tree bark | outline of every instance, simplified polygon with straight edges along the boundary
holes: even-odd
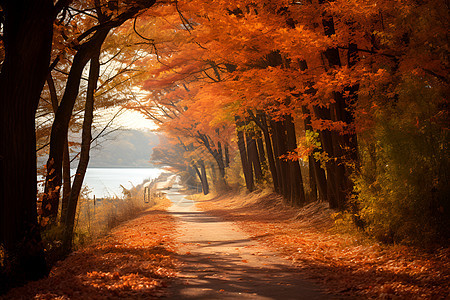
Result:
[[[225,165],[220,144],[219,143],[217,149],[213,149],[214,145],[211,145],[212,141],[210,143],[210,139],[208,135],[200,133],[201,132],[197,131],[197,136],[199,139],[201,141],[208,151],[213,157],[217,164],[219,171],[219,176],[220,176],[217,181],[218,183],[219,181],[220,188],[226,188],[227,184],[225,178],[226,173],[225,172]]]
[[[327,184],[325,172],[323,168],[321,168],[320,163],[315,158],[315,154],[321,151],[317,149],[314,149],[312,154],[308,156],[309,165],[310,187],[312,192],[311,200],[315,200],[326,201],[327,199]],[[302,108],[302,113],[307,116],[304,121],[305,126],[305,130],[314,131],[311,125],[311,121],[310,112],[304,105]]]
[[[328,130],[320,130],[319,135],[323,149],[329,156],[330,158],[326,163],[326,168],[327,188],[326,192],[327,196],[327,200],[329,203],[331,208],[335,209],[339,207],[338,203],[339,203],[338,195],[336,183],[337,182],[336,177],[336,160],[334,159],[335,155],[334,156],[333,138],[332,133]],[[331,119],[330,113],[329,109],[325,108],[314,107],[314,111],[315,115],[322,119]]]
[[[291,187],[290,190],[291,192],[290,197],[292,205],[298,206],[302,206],[306,202],[302,176],[300,166],[298,160],[288,160],[289,170],[289,174]],[[287,139],[286,144],[287,148],[287,152],[294,152],[297,147],[297,144],[295,130],[295,126],[293,122],[292,116],[286,114],[285,119],[286,135]]]
[[[42,206],[43,206],[43,217],[49,217],[51,222],[55,222],[58,211],[59,198],[62,179],[62,163],[64,150],[64,146],[67,136],[69,123],[74,105],[78,95],[81,78],[84,67],[90,59],[100,48],[109,31],[104,29],[96,32],[89,42],[81,45],[74,58],[67,82],[64,94],[57,111],[52,127],[50,142],[50,149],[49,158],[47,164],[47,174],[45,184],[45,188]]]
[[[256,141],[257,149],[259,155],[259,159],[261,166],[266,165],[267,163],[266,156],[264,148],[264,144],[263,142],[261,130],[255,130]]]
[[[330,137],[326,132],[320,136],[328,140],[323,140],[323,145],[331,143],[331,145],[327,145],[328,150],[324,151],[328,153],[334,162],[327,163],[327,180],[331,189],[327,190],[333,193],[334,199],[329,205],[334,208],[344,209],[353,187],[350,177],[351,170],[346,167],[346,163],[350,162],[351,157],[355,158],[355,153],[357,152],[356,135],[355,133],[346,132],[342,134],[335,132],[331,132]],[[329,120],[336,121],[342,121],[348,125],[353,122],[353,118],[351,110],[347,104],[345,98],[341,92],[333,92],[334,103],[330,103],[329,112],[321,112],[330,115]],[[329,67],[334,68],[338,68],[342,66],[338,48],[334,47],[325,50],[323,53],[328,63]],[[331,15],[324,14],[322,17],[322,22],[324,29],[324,34],[329,37],[335,34],[334,20]],[[353,62],[357,47],[355,45],[348,48],[349,65],[350,67]],[[319,0],[319,5],[328,2],[325,0]],[[332,155],[329,151],[334,151]],[[352,163],[356,163],[355,159]]]
[[[192,167],[197,175],[200,182],[202,186],[202,192],[204,192],[202,178],[202,176],[199,170],[197,165],[194,163],[193,162]],[[196,192],[198,192],[198,185],[196,188]]]
[[[149,1],[137,3],[133,6],[113,19],[109,19],[104,13],[99,15],[100,24],[95,26],[96,30],[88,30],[78,37],[79,42],[91,34],[92,34],[88,41],[78,46],[67,81],[65,91],[53,123],[50,140],[50,149],[49,158],[47,164],[47,172],[43,202],[43,215],[54,222],[57,216],[62,174],[62,163],[64,148],[64,143],[67,135],[69,123],[75,102],[78,95],[80,82],[83,70],[88,61],[100,50],[103,43],[110,30],[121,25],[129,19],[134,17],[141,9],[151,7],[156,1],[150,0]]]
[[[275,153],[275,157],[277,166],[277,173],[279,180],[280,191],[286,201],[290,201],[291,183],[290,185],[289,169],[288,164],[286,160],[281,158],[281,156],[287,154],[286,137],[285,127],[282,121],[275,121],[271,120],[271,126],[273,129],[273,141]]]
[[[93,120],[94,102],[94,94],[96,89],[99,76],[100,68],[99,55],[100,57],[100,47],[91,59],[88,86],[86,96],[85,108],[82,132],[82,141],[80,158],[73,184],[71,191],[67,209],[67,214],[64,226],[63,249],[64,253],[69,253],[72,248],[72,243],[75,218],[78,200],[89,161],[89,155],[92,136],[91,133],[91,128]]]
[[[70,195],[71,185],[70,162],[68,139],[67,141],[68,136],[66,136],[65,147],[64,145],[63,162],[63,196],[61,202],[61,219],[63,223],[66,218],[67,207]],[[58,109],[59,103],[56,90],[55,84],[53,79],[51,73],[47,76],[47,83],[50,93],[50,95],[53,112],[55,116]]]
[[[63,159],[63,194],[61,202],[61,220],[66,220],[67,216],[67,209],[70,197],[71,191],[71,181],[70,158],[68,142],[67,138],[66,136],[66,140],[64,148]]]
[[[235,116],[236,125],[237,139],[238,147],[240,155],[242,167],[245,180],[247,189],[251,192],[253,191],[255,187],[254,188],[253,174],[250,163],[249,163],[248,159],[244,134],[241,128],[243,126],[243,122],[239,116]]]
[[[202,187],[204,195],[210,194],[209,193],[209,187],[206,170],[205,165],[203,161],[204,160],[200,160],[199,162],[200,166],[200,170]]]
[[[0,229],[0,242],[6,253],[4,270],[8,273],[0,273],[0,293],[13,286],[31,280],[39,279],[47,274],[47,270],[37,218],[36,197],[37,186],[36,167],[36,153],[35,114],[48,71],[50,60],[55,9],[51,0],[32,1],[18,0],[16,1],[0,1],[4,13],[3,36],[5,55],[0,75]]]
[[[229,148],[227,142],[224,147],[225,163],[225,167],[228,168],[230,164],[229,152]]]
[[[255,138],[254,139],[255,133],[251,130],[247,130],[245,133],[246,140],[247,144],[247,150],[248,160],[255,175],[256,180],[257,182],[261,182],[263,177],[261,168],[261,164],[260,164],[258,151]]]
[[[199,160],[200,170],[198,168],[196,164],[194,162],[193,166],[198,177],[202,186],[202,191],[204,195],[207,195],[209,192],[209,187],[207,179],[206,169],[203,160]]]
[[[259,119],[261,124],[260,127],[263,133],[267,156],[269,164],[269,167],[272,178],[273,183],[275,192],[278,193],[280,192],[278,178],[275,161],[274,157],[274,153],[272,145],[272,139],[269,132],[269,128],[267,122],[266,117],[264,113],[261,113],[256,116],[260,118]]]

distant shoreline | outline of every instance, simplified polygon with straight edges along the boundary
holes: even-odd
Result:
[[[155,168],[159,169],[159,167],[153,166],[138,167],[136,166],[107,166],[109,167],[96,166],[94,167],[88,166],[88,168],[93,169],[108,169],[106,168],[113,169],[123,168],[132,169],[142,169],[151,168]]]

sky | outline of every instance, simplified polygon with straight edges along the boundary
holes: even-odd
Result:
[[[99,141],[94,143],[91,151],[89,167],[150,167],[153,165],[150,162],[152,152],[152,148],[159,144],[159,139],[158,135],[147,130],[126,129],[113,132],[104,137]]]
[[[119,114],[113,121],[113,127],[120,127],[125,129],[146,130],[153,130],[157,128],[154,122],[146,118],[140,113],[131,110],[123,109]],[[100,124],[104,124],[108,123],[111,119],[120,109],[120,107],[117,107],[105,110],[98,113],[97,120]]]
[[[117,107],[97,111],[95,119],[96,125],[96,129],[93,135],[94,137],[108,124],[108,128],[104,132],[101,138],[94,142],[91,154],[90,167],[146,167],[151,166],[149,162],[153,147],[159,143],[159,137],[152,131],[157,128],[155,124],[138,112]],[[115,129],[121,129],[116,131],[111,131]]]

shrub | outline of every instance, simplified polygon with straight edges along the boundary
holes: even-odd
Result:
[[[449,214],[450,210],[448,198],[449,192],[449,134],[443,123],[448,116],[441,92],[438,87],[431,87],[420,78],[409,76],[399,86],[397,98],[391,99],[375,109],[375,125],[371,130],[359,136],[361,167],[360,173],[355,179],[358,205],[361,207],[360,216],[365,223],[365,230],[370,234],[385,242],[403,242],[427,245],[439,239],[449,237]]]

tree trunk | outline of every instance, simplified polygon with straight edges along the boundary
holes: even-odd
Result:
[[[209,192],[209,187],[207,179],[206,169],[203,160],[199,160],[200,170],[198,168],[196,164],[193,164],[196,174],[197,174],[202,186],[202,191],[206,196]]]
[[[257,148],[259,155],[259,160],[261,165],[263,165],[263,166],[267,164],[266,157],[263,140],[261,135],[261,131],[258,130],[256,134],[256,142]]]
[[[284,196],[284,176],[282,170],[282,162],[280,158],[281,154],[280,155],[278,136],[277,131],[276,122],[272,120],[270,120],[270,125],[272,136],[272,140],[274,156],[275,164],[276,168],[275,168],[277,176],[278,181],[279,193]]]
[[[31,280],[39,279],[47,274],[47,270],[37,218],[36,197],[37,185],[35,119],[35,114],[48,71],[52,43],[53,25],[55,10],[51,0],[32,1],[19,1],[2,1],[4,19],[2,32],[5,52],[5,59],[2,66],[0,76],[0,230],[0,242],[6,253],[4,269],[6,273],[0,273],[0,293],[15,285]]]
[[[247,144],[247,150],[248,160],[255,175],[256,181],[261,183],[262,179],[262,173],[257,146],[256,144],[256,140],[254,139],[255,133],[251,130],[247,130],[245,133],[246,140]]]
[[[252,171],[250,163],[249,163],[247,154],[246,145],[244,137],[244,133],[242,131],[241,127],[243,126],[243,122],[239,116],[235,116],[236,125],[237,137],[238,141],[237,142],[240,155],[243,172],[247,188],[251,193],[254,189],[253,173]]]
[[[210,143],[210,139],[208,135],[200,133],[201,132],[197,131],[197,136],[199,139],[201,141],[208,151],[213,157],[217,164],[219,171],[220,178],[216,178],[214,179],[219,179],[215,182],[219,182],[220,188],[226,188],[227,184],[225,178],[226,173],[225,172],[225,165],[223,157],[221,148],[221,144],[219,142],[217,150],[212,148],[214,147],[212,140]]]
[[[100,25],[87,42],[78,46],[67,81],[65,91],[53,123],[50,140],[50,152],[47,167],[47,172],[43,202],[43,215],[54,221],[57,217],[62,174],[62,164],[64,148],[64,144],[67,136],[69,123],[75,102],[78,95],[80,82],[84,67],[90,59],[100,50],[103,43],[110,30],[121,25],[129,19],[134,17],[141,9],[151,7],[156,1],[150,0],[135,5],[119,15],[114,19],[109,20],[105,14],[99,16]]]
[[[356,134],[347,132],[342,135],[336,132],[331,132],[331,139],[325,135],[322,136],[329,140],[325,142],[331,143],[331,147],[328,145],[329,150],[333,149],[333,155],[330,156],[334,162],[327,164],[327,175],[328,183],[331,183],[335,198],[335,202],[330,202],[330,206],[340,209],[344,209],[348,198],[353,188],[353,184],[350,179],[350,170],[346,167],[347,159],[353,156],[357,151],[356,138]],[[329,112],[331,118],[328,119],[335,121],[342,121],[349,126],[353,121],[352,113],[345,100],[345,98],[341,92],[333,92],[334,103],[330,103]],[[323,53],[331,68],[338,68],[342,65],[338,48],[329,48]],[[335,30],[333,17],[329,15],[323,15],[322,22],[324,29],[324,34],[329,37],[335,34]],[[353,59],[356,47],[351,47],[349,53],[349,58]],[[319,0],[319,4],[325,3],[325,0]],[[329,154],[331,153],[326,150]]]
[[[66,140],[64,148],[63,159],[63,196],[61,202],[61,219],[63,223],[66,218],[67,207],[70,195],[71,185],[70,162],[68,141],[66,136]],[[56,88],[51,73],[47,76],[47,83],[50,93],[51,102],[53,111],[55,115],[58,109],[59,103]]]
[[[289,170],[289,174],[291,187],[290,190],[291,192],[290,197],[292,205],[298,206],[302,206],[306,202],[302,176],[300,166],[298,160],[288,160]],[[297,144],[295,130],[295,126],[292,119],[292,116],[286,114],[284,123],[286,128],[286,140],[287,152],[294,152],[297,147]]]
[[[209,187],[206,170],[205,165],[203,161],[204,160],[200,160],[199,162],[200,166],[201,178],[202,187],[204,195],[210,194],[209,193]]]
[[[80,158],[78,166],[72,188],[67,209],[67,217],[65,223],[65,227],[63,241],[63,251],[68,254],[72,248],[72,243],[75,218],[78,200],[89,161],[89,155],[92,136],[91,135],[91,128],[93,120],[94,100],[94,95],[99,77],[100,65],[99,59],[100,53],[100,47],[91,60],[90,66],[88,86],[86,94],[85,110],[83,123],[81,151]]]
[[[308,200],[311,202],[319,200],[318,199],[318,195],[317,190],[318,190],[315,173],[314,166],[314,159],[313,155],[309,155],[308,158],[308,169],[309,181],[309,185],[310,191]]]
[[[269,128],[267,124],[266,116],[263,113],[259,114],[259,118],[261,121],[261,129],[263,133],[264,137],[264,141],[266,149],[267,156],[269,164],[269,168],[271,173],[275,192],[278,193],[280,192],[277,172],[276,167],[272,145],[272,139],[269,132]]]
[[[327,201],[327,184],[325,172],[323,168],[321,168],[320,164],[315,158],[315,154],[321,151],[317,149],[314,149],[313,153],[308,157],[309,165],[310,186],[312,193],[311,200],[316,200]],[[305,130],[314,131],[311,125],[311,121],[310,112],[304,105],[302,108],[302,114],[308,115],[307,116],[304,121],[305,125]]]
[[[228,168],[230,164],[229,152],[229,148],[227,142],[224,147],[225,149],[224,153],[225,155],[225,167],[227,167]]]
[[[332,133],[328,130],[319,130],[319,135],[323,149],[327,153],[331,159],[326,162],[327,190],[326,189],[327,199],[331,208],[335,209],[339,207],[338,203],[340,202],[338,198],[339,194],[337,191],[338,187],[336,185],[337,180],[336,177],[336,163],[333,144],[333,137]],[[314,111],[317,116],[322,119],[331,119],[329,109],[325,108],[314,107]]]
[[[220,159],[221,163],[225,169],[226,165],[224,158],[222,147],[222,145],[220,141],[218,141],[217,144],[217,154],[219,159]]]
[[[63,194],[61,204],[61,219],[63,223],[66,219],[67,217],[67,209],[69,201],[71,190],[71,186],[70,159],[68,141],[66,137],[66,141],[64,149],[63,158]]]
[[[281,156],[287,154],[286,137],[285,127],[282,121],[271,121],[271,125],[273,129],[273,138],[275,154],[278,175],[280,187],[280,191],[283,196],[285,200],[290,201],[291,186],[289,174],[289,167],[288,163],[286,159],[282,159]]]
[[[202,176],[196,164],[194,163],[193,162],[192,166],[194,170],[197,175],[200,182],[202,186],[202,192],[204,192],[202,178]],[[196,186],[196,192],[198,192],[198,186]]]
[[[62,179],[62,163],[65,143],[67,139],[68,127],[74,105],[78,95],[81,77],[85,66],[89,60],[100,48],[109,31],[110,30],[102,30],[96,32],[89,42],[80,46],[80,48],[74,57],[71,69],[68,78],[64,94],[57,111],[52,127],[50,142],[50,149],[49,158],[47,164],[47,172],[44,195],[42,204],[43,210],[43,217],[50,218],[51,223],[55,221],[58,211],[59,198]]]

